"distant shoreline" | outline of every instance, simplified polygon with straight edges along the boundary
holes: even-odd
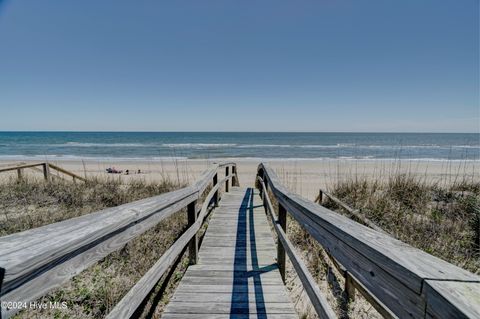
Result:
[[[395,161],[407,162],[476,162],[480,163],[480,159],[459,159],[437,158],[384,158],[358,157],[350,157],[342,156],[334,158],[330,157],[301,158],[287,157],[283,158],[279,157],[272,158],[266,157],[233,157],[191,158],[179,156],[177,157],[154,157],[150,158],[146,157],[100,157],[78,156],[69,155],[61,156],[35,155],[30,156],[18,155],[4,155],[0,157],[0,162],[19,161],[27,161],[31,162],[36,161],[80,161],[111,162],[146,162],[179,161],[205,162],[206,161],[212,162],[231,161],[233,160],[259,162],[257,161],[279,162],[284,161],[288,162],[297,161],[313,162],[318,161],[333,161],[384,162],[397,162]]]

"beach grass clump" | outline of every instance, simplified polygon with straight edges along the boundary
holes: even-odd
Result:
[[[15,318],[103,318],[177,239],[187,227],[187,215],[185,210],[181,210],[129,242],[121,249],[107,256],[78,275],[61,287],[43,297],[39,302],[45,301],[67,302],[67,309],[38,309],[20,312]],[[33,179],[11,180],[0,184],[0,209],[1,213],[0,234],[3,236],[94,212],[102,209],[161,194],[184,186],[168,180],[157,182],[149,182],[138,180],[124,184],[120,178],[97,178],[84,183],[74,183],[57,179],[48,182]],[[187,257],[183,256],[175,270],[175,274],[164,292],[165,297],[180,278],[187,264]],[[153,304],[151,299],[146,306]],[[153,313],[158,312],[154,306]]]
[[[480,215],[480,181],[465,178],[451,183],[443,183],[432,181],[427,181],[423,178],[407,172],[392,175],[384,180],[357,177],[339,181],[331,187],[330,192],[351,207],[360,210],[361,214],[369,219],[395,238],[475,273],[480,273],[479,221]],[[325,205],[341,213],[348,214],[331,201],[326,201]]]
[[[147,182],[143,180],[136,180],[124,184],[120,178],[94,178],[85,183],[81,182],[74,183],[59,179],[48,182],[35,179],[24,179],[20,180],[12,179],[0,184],[0,236],[22,231],[79,216],[106,208],[157,195],[179,188],[181,185],[169,180],[163,180],[159,182]]]
[[[67,302],[68,309],[51,309],[23,312],[16,316],[20,318],[50,318],[54,317],[63,318],[104,318],[122,298],[155,263],[183,232],[187,226],[186,212],[180,212],[163,221],[155,227],[129,242],[121,249],[112,253],[68,282],[67,284],[43,297],[40,302],[50,301]],[[188,256],[181,256],[179,265],[174,271],[174,275],[163,293],[162,300],[171,294],[175,286],[181,278],[188,264]],[[155,313],[157,304],[162,305],[161,300],[153,302],[151,297],[145,306],[147,312],[151,311]]]
[[[392,236],[404,242],[474,273],[480,273],[480,180],[474,176],[468,176],[449,179],[441,178],[436,180],[407,171],[392,172],[378,176],[352,174],[338,179],[328,187],[327,191],[351,207]],[[348,301],[343,290],[345,280],[342,274],[338,272],[323,248],[301,225],[288,214],[288,237],[297,249],[327,300],[340,318],[382,318],[381,314],[377,312],[367,300],[357,291],[354,301]],[[316,318],[315,311],[304,294],[293,270],[286,274],[292,292],[301,291],[292,297],[295,301],[297,311],[309,318]],[[322,205],[358,222],[363,222],[325,196]],[[283,181],[294,191],[298,191],[296,185],[292,185],[284,175]],[[271,202],[277,207],[276,199],[270,194]]]

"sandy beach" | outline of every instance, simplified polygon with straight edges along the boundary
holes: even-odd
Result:
[[[263,162],[269,163],[288,187],[307,198],[314,199],[320,188],[328,189],[336,182],[347,178],[364,176],[370,178],[385,179],[391,174],[399,172],[409,172],[427,180],[442,183],[450,183],[465,176],[475,180],[480,179],[480,161],[447,161],[371,160],[347,160],[337,159],[335,160],[264,160]],[[253,186],[257,168],[262,159],[247,159],[237,158],[205,160],[168,160],[156,161],[140,160],[136,161],[88,160],[56,160],[50,162],[81,176],[105,178],[119,178],[126,182],[141,179],[148,181],[154,181],[168,178],[185,184],[194,181],[210,164],[228,161],[237,162],[239,178],[242,185]],[[38,161],[0,161],[0,167],[7,167],[24,163],[33,163]],[[113,167],[124,172],[121,174],[108,174],[105,169]],[[40,177],[41,173],[26,169],[24,174]],[[0,178],[16,177],[16,172],[10,173],[1,173]],[[128,176],[125,171],[129,170]]]

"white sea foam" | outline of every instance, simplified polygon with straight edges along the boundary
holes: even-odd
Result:
[[[227,143],[174,143],[172,144],[162,144],[160,145],[164,147],[175,148],[214,148],[229,147],[233,147],[237,146],[237,144]]]
[[[480,163],[480,159],[459,159],[437,158],[375,158],[372,156],[359,156],[319,157],[287,157],[283,158],[279,157],[243,157],[235,156],[231,157],[199,158],[190,158],[182,156],[162,156],[128,157],[96,156],[59,155],[0,155],[0,160],[27,160],[74,161],[80,161],[80,160],[105,162],[110,161],[137,161],[142,162],[179,160],[184,161],[206,161],[204,160],[213,161],[231,160],[246,161],[330,161],[365,161],[369,162],[388,161],[394,161],[427,162],[469,162]]]
[[[79,142],[67,142],[56,144],[33,144],[29,143],[25,144],[17,144],[21,146],[40,147],[99,147],[124,148],[146,148],[150,147],[165,148],[201,149],[204,148],[239,148],[243,149],[254,148],[293,148],[316,149],[340,149],[344,148],[363,149],[392,149],[396,150],[407,149],[441,149],[445,150],[454,149],[476,149],[480,150],[480,145],[439,145],[435,144],[415,145],[403,145],[399,144],[393,145],[377,145],[373,144],[369,145],[349,143],[341,143],[328,145],[318,144],[307,144],[303,145],[299,144],[246,144],[224,143],[101,143]],[[14,146],[13,144],[1,144],[0,147],[7,147]]]

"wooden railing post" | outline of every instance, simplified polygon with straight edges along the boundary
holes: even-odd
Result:
[[[355,299],[355,286],[353,280],[353,279],[347,270],[345,273],[345,288],[344,290],[348,301],[349,300],[354,301]]]
[[[263,204],[265,212],[265,214],[269,215],[268,214],[268,210],[267,199],[268,194],[265,192],[263,192],[262,195]]]
[[[232,167],[232,187],[234,186],[238,186],[237,182],[236,173],[236,167],[234,164]]]
[[[280,273],[283,281],[285,282],[286,265],[285,252],[284,248],[280,241],[278,239],[277,246],[277,261]],[[278,204],[278,222],[279,224],[282,228],[286,235],[287,231],[287,216],[286,209],[280,204]]]
[[[226,166],[225,173],[226,178],[227,178],[225,182],[225,192],[229,192],[229,178],[228,180],[229,172],[229,166]]]
[[[48,181],[50,177],[49,164],[47,163],[43,163],[42,165],[43,167],[43,171],[44,179]]]
[[[189,264],[192,265],[197,264],[198,258],[198,234],[195,234],[192,238],[189,243]],[[196,206],[197,201],[194,201],[187,206],[188,223],[188,227],[189,227],[195,223],[197,219]]]
[[[323,192],[321,189],[319,190],[318,203],[321,204],[322,204],[323,198]]]
[[[267,213],[267,202],[266,197],[270,196],[268,194],[268,183],[266,179],[263,179],[265,187],[263,196],[264,202],[263,200],[264,206],[264,208]]]
[[[260,190],[260,194],[263,201],[263,207],[265,210],[265,214],[269,215],[268,214],[267,208],[268,210],[267,203],[267,192],[266,192],[262,190]]]
[[[218,195],[218,189],[215,193],[214,197],[213,195],[214,205],[216,207],[218,207],[219,200]],[[213,178],[213,187],[215,187],[217,185],[218,181],[218,174],[216,173]]]
[[[23,176],[23,169],[17,169],[17,172],[18,180],[21,180]]]

